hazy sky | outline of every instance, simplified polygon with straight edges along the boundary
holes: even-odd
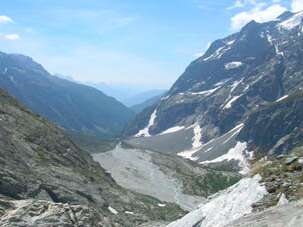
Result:
[[[266,21],[274,18],[286,9],[296,11],[303,9],[303,0],[266,0],[169,0],[102,0],[0,0],[0,50],[6,52],[20,53],[28,55],[44,65],[46,69],[53,73],[58,73],[71,76],[77,80],[138,85],[153,88],[168,88],[184,70],[189,63],[204,52],[210,42],[240,29],[244,24],[253,19],[260,21]]]

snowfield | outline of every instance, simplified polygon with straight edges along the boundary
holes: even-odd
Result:
[[[234,61],[236,62],[232,62],[225,64],[225,68],[226,70],[230,70],[238,68],[242,66],[244,64],[242,62]]]
[[[189,159],[193,161],[197,160],[196,158],[192,158],[193,154],[197,152],[201,147],[203,145],[201,141],[202,137],[202,130],[199,124],[197,124],[188,128],[193,128],[193,132],[194,134],[192,140],[192,148],[189,150],[183,151],[178,153],[178,156],[182,157],[186,159]]]
[[[213,196],[206,204],[202,205],[197,209],[189,213],[182,218],[166,226],[169,227],[199,227],[197,226],[206,227],[222,227],[243,216],[252,212],[252,205],[260,200],[268,193],[265,188],[265,186],[260,185],[261,175],[257,175],[252,178],[245,178],[243,179],[233,186]]]
[[[191,92],[190,95],[203,95],[208,96],[212,94],[216,91],[222,87],[220,86],[214,88],[213,89],[201,91],[199,92]]]
[[[150,118],[149,121],[148,125],[143,129],[138,132],[135,136],[136,137],[147,137],[151,136],[149,132],[150,127],[154,125],[157,115],[157,109],[155,109],[153,113],[152,113]]]
[[[232,142],[242,129],[244,125],[241,123],[223,135],[217,138],[211,140],[206,143],[198,143],[201,139],[202,136],[200,131],[198,129],[198,125],[194,132],[192,148],[181,152],[177,153],[177,155],[186,159],[190,159],[190,160],[199,162],[201,164],[218,163],[220,162],[234,160],[239,161],[239,166],[241,169],[241,174],[246,174],[249,170],[249,164],[247,158],[251,158],[252,152],[247,152],[246,147],[246,143],[244,142],[235,141],[235,144],[229,147],[229,150],[224,146]],[[224,147],[221,154],[215,155],[211,158],[208,155],[207,159],[202,159],[206,153],[210,153],[214,150],[218,150],[220,146]]]
[[[249,173],[250,168],[249,167],[249,163],[246,156],[251,156],[246,154],[247,143],[245,142],[237,142],[236,146],[232,148],[225,154],[215,159],[207,161],[200,162],[200,164],[219,163],[217,162],[229,161],[234,160],[239,161],[239,166],[241,169],[240,173],[244,175],[248,173]]]
[[[173,133],[181,130],[185,128],[184,126],[177,126],[170,128],[166,130],[159,134],[161,135]]]
[[[223,109],[227,109],[231,108],[233,103],[241,97],[242,96],[235,96],[233,97],[227,102],[223,108]]]
[[[289,95],[286,95],[282,97],[275,101],[278,102],[279,102],[289,97],[287,96]]]
[[[202,146],[201,140],[202,138],[202,130],[199,124],[198,124],[194,127],[193,131],[194,129],[194,135],[193,139],[192,148],[198,148]]]
[[[284,28],[282,29],[290,30],[300,25],[301,22],[303,18],[303,12],[300,12],[296,14],[290,18],[288,20],[284,21],[277,26],[280,28]]]

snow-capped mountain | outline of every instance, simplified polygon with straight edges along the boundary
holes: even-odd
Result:
[[[245,173],[248,168],[247,159],[255,153],[262,152],[280,153],[287,151],[280,148],[282,143],[287,143],[287,150],[291,149],[296,142],[302,137],[302,130],[297,130],[296,137],[289,135],[299,125],[291,124],[288,128],[282,127],[277,127],[278,122],[287,116],[292,107],[299,106],[300,101],[299,94],[303,87],[303,12],[295,13],[286,12],[273,21],[264,23],[250,22],[239,32],[213,42],[204,55],[192,62],[166,95],[158,103],[139,114],[128,128],[127,135],[133,137],[129,142],[134,145],[167,153],[174,153],[200,163],[215,166],[220,163],[221,168],[236,168],[230,163],[238,163],[238,169]],[[262,126],[273,119],[267,116],[266,121],[256,127],[252,126],[251,122],[259,119],[252,114],[265,113],[265,109],[272,108],[268,112],[274,116],[280,105],[286,110],[280,113],[280,118],[275,120],[271,128]],[[269,141],[256,140],[258,132],[265,133],[273,129],[275,133],[270,138],[270,145],[265,147],[260,145]],[[292,111],[293,119],[301,119],[299,111]]]

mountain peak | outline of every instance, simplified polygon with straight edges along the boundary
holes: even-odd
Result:
[[[286,11],[284,12],[279,16],[276,18],[282,20],[286,20],[293,16],[295,14],[289,11]]]
[[[241,32],[250,31],[252,31],[260,27],[261,23],[259,23],[254,20],[251,21],[244,26],[241,30]]]

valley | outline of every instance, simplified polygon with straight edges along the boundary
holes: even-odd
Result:
[[[131,148],[125,148],[120,143],[114,150],[93,155],[94,159],[100,163],[112,176],[118,184],[125,188],[144,194],[152,196],[164,202],[168,202],[177,204],[184,210],[190,211],[206,201],[206,197],[237,182],[240,178],[240,175],[228,172],[221,172],[203,168],[193,163],[174,156],[170,156],[159,153],[146,150]],[[165,206],[165,203],[161,205]]]
[[[182,183],[177,179],[172,176],[161,171],[159,167],[152,163],[151,152],[136,150],[124,150],[119,146],[109,152],[93,155],[94,159],[100,163],[113,177],[122,187],[144,194],[152,196],[164,202],[169,202],[177,204],[182,208],[189,211],[194,209],[198,205],[203,202],[206,198],[186,195],[182,193]],[[167,206],[165,204],[159,204],[159,206]]]
[[[235,33],[211,43],[205,53],[190,63],[183,73],[168,90],[157,89],[144,92],[137,96],[107,89],[124,101],[124,104],[102,92],[103,84],[91,84],[78,82],[51,74],[39,63],[29,56],[0,52],[0,226],[7,227],[31,226],[122,227],[216,227],[249,226],[298,227],[302,226],[303,186],[303,11],[297,12],[285,12],[275,19],[259,22],[252,20]]]

